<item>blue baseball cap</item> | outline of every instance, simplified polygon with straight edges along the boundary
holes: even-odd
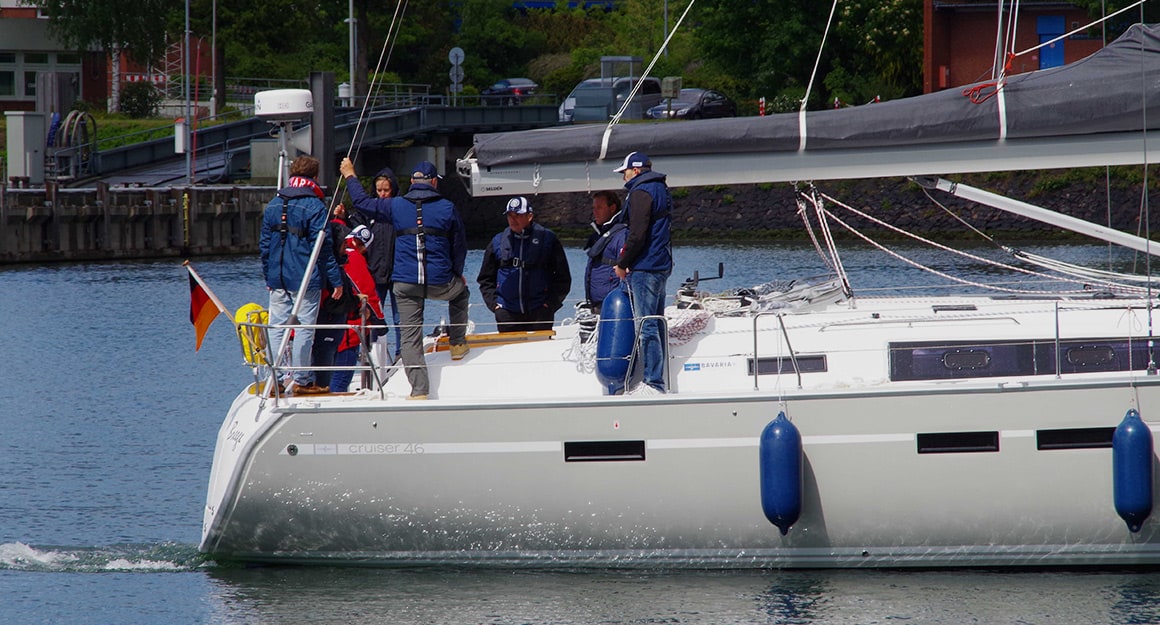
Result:
[[[512,213],[517,214],[525,214],[533,212],[532,208],[526,198],[522,196],[512,197],[507,203],[504,214]]]
[[[621,173],[631,168],[642,168],[651,167],[651,161],[647,155],[641,152],[635,151],[628,154],[625,158],[621,166],[613,170],[614,173]]]
[[[439,179],[443,177],[438,174],[435,165],[428,161],[422,161],[416,165],[413,171],[412,179],[422,180]]]

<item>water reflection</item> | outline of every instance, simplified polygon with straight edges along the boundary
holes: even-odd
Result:
[[[902,621],[927,625],[978,623],[1037,623],[1057,625],[1160,623],[1160,574],[1140,571],[876,571],[872,570],[676,572],[305,568],[267,568],[263,569],[217,569],[210,572],[211,608],[214,623],[270,622],[288,623],[339,622],[363,625],[398,623],[578,624],[596,623],[769,624],[801,625],[862,624]]]

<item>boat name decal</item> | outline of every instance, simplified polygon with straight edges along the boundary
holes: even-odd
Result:
[[[684,371],[698,371],[703,369],[720,368],[732,367],[736,366],[736,363],[732,361],[709,361],[705,362],[685,363],[683,367]]]
[[[236,450],[238,444],[240,444],[245,437],[245,432],[241,430],[237,429],[232,429],[229,433],[225,439],[234,442],[234,449]]]

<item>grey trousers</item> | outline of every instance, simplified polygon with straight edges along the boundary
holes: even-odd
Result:
[[[468,320],[469,292],[461,278],[444,285],[429,285],[395,282],[393,286],[400,323],[402,327],[402,345],[401,356],[411,388],[411,395],[429,395],[429,379],[422,345],[425,303],[426,299],[449,301],[449,341],[453,346],[466,344],[466,329]]]

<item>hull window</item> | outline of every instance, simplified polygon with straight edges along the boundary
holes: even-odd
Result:
[[[1145,341],[1122,339],[1076,339],[1060,342],[1058,359],[1054,340],[1001,341],[987,342],[891,343],[889,347],[891,379],[896,381],[953,379],[1010,376],[1047,375],[1064,374],[1140,370],[1145,369],[1149,360],[1148,347]]]
[[[771,375],[796,373],[793,359],[789,358],[768,357],[768,358],[757,358],[758,375]],[[797,356],[796,361],[801,373],[815,373],[827,371],[827,364],[825,355],[808,355],[804,356]],[[754,372],[754,359],[750,358],[747,361],[748,376],[752,376]]]
[[[917,450],[919,454],[956,453],[999,452],[999,435],[997,431],[978,432],[926,433],[917,433]]]
[[[1058,450],[1112,448],[1112,439],[1115,429],[1114,427],[1098,427],[1096,428],[1081,428],[1046,430],[1040,430],[1036,432],[1038,450]]]
[[[564,462],[582,462],[639,461],[645,460],[645,444],[643,440],[636,441],[608,441],[564,442]]]

